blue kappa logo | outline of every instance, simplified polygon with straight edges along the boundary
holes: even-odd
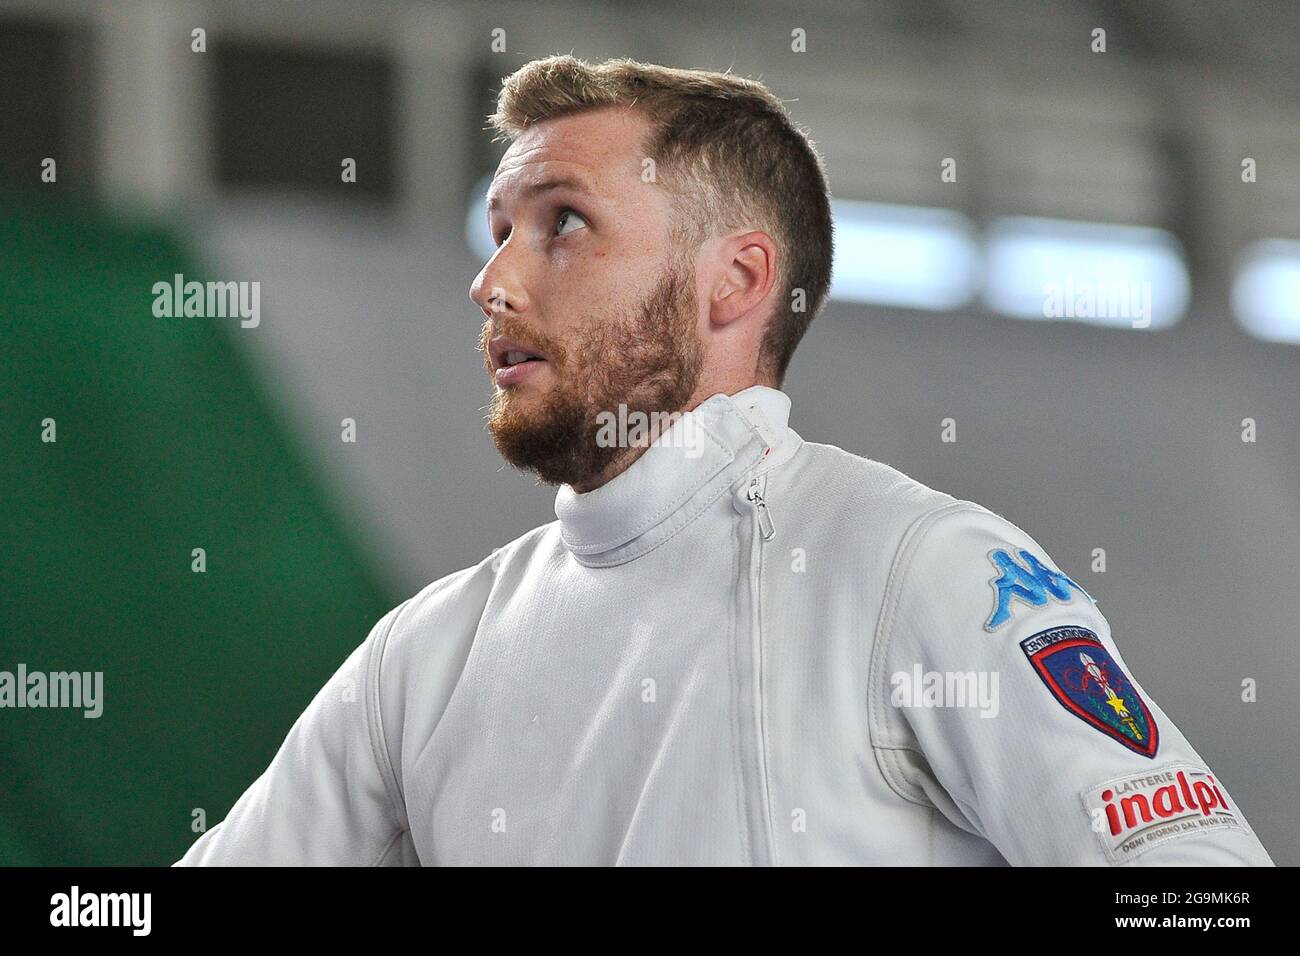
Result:
[[[1065,574],[1047,567],[1033,554],[1023,549],[1017,552],[1024,565],[1019,563],[1005,550],[997,549],[990,552],[989,558],[1002,574],[990,582],[996,591],[994,611],[984,626],[986,631],[995,631],[1011,618],[1011,602],[1013,598],[1035,607],[1045,606],[1051,598],[1063,603],[1069,602],[1073,596],[1069,588],[1074,588],[1091,601],[1091,596],[1079,585]]]

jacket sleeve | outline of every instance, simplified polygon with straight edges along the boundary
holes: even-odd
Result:
[[[228,865],[418,865],[379,719],[378,666],[390,630],[401,606],[380,620],[363,643],[356,648],[297,719],[268,768],[241,796],[224,820],[203,834],[175,866]]]
[[[904,798],[935,806],[958,827],[987,839],[1013,865],[1273,865],[1227,788],[1128,670],[1092,597],[1015,525],[970,502],[953,502],[920,518],[904,537],[892,569],[872,659],[871,722],[878,762],[887,779]]]

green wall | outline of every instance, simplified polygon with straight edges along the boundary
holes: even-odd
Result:
[[[203,807],[210,828],[267,765],[295,718],[375,621],[400,600],[363,561],[355,535],[330,508],[307,460],[230,337],[259,334],[233,319],[154,318],[152,286],[180,272],[188,279],[262,279],[262,324],[275,320],[269,277],[208,275],[164,228],[124,224],[82,208],[0,205],[0,671],[103,671],[103,715],[89,720],[80,710],[0,708],[0,864],[154,865],[172,863],[195,840],[190,811]],[[206,549],[207,572],[191,571],[191,550]],[[46,417],[56,420],[57,442],[40,440]]]

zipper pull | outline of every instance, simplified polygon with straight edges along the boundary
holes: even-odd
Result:
[[[751,480],[746,497],[755,503],[759,526],[764,541],[769,541],[775,536],[775,529],[771,519],[768,507],[761,493],[761,486],[765,485],[765,477],[754,476]]]

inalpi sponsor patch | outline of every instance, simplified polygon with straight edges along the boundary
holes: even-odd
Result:
[[[1177,763],[1152,771],[1117,777],[1081,793],[1083,803],[1108,859],[1121,864],[1135,859],[1145,851],[1180,837],[1221,831],[1246,829],[1215,778],[1203,768],[1188,763]]]

